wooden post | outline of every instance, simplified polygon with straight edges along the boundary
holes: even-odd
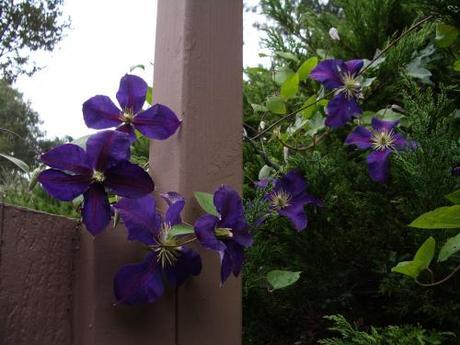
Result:
[[[183,121],[179,134],[164,142],[152,141],[150,151],[150,167],[159,192],[176,191],[184,195],[189,201],[184,217],[191,222],[201,212],[193,197],[193,191],[213,192],[220,184],[229,184],[240,191],[242,179],[242,0],[159,0],[154,71],[154,101],[167,105],[177,112]],[[176,344],[181,345],[237,345],[241,343],[241,280],[230,278],[222,289],[219,280],[220,263],[216,253],[202,250],[203,270],[200,276],[185,284],[176,294]]]

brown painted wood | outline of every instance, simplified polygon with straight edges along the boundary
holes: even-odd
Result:
[[[0,249],[0,345],[31,345],[72,344],[72,287],[74,276],[73,260],[75,256],[78,237],[77,221],[71,219],[0,204],[0,234],[1,238]]]
[[[212,192],[221,184],[229,184],[237,189],[241,188],[242,174],[242,0],[158,0],[158,11],[154,82],[154,100],[169,106],[182,117],[183,123],[179,134],[164,142],[152,141],[150,153],[150,167],[159,192],[174,190],[183,194],[190,201],[194,191]],[[203,250],[203,271],[199,278],[192,279],[178,290],[176,303],[177,333],[176,345],[205,345],[209,344],[236,345],[241,344],[241,285],[239,279],[229,279],[223,288],[220,287],[219,276],[220,265],[217,254]],[[185,212],[185,219],[191,221],[201,212],[196,202],[190,202]]]

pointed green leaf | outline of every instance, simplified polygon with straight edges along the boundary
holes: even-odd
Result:
[[[19,168],[26,173],[30,173],[30,169],[28,165],[23,161],[19,159],[12,156],[1,153],[0,152],[0,156],[8,160]]]
[[[213,195],[209,193],[199,192],[195,192],[194,194],[197,201],[202,209],[207,213],[218,217],[218,213],[214,205],[213,199]]]
[[[460,205],[453,205],[455,206],[441,207],[427,213],[423,214],[413,221],[409,226],[417,228],[430,229],[441,229],[460,228]]]
[[[299,77],[298,73],[295,73],[287,80],[282,84],[280,93],[283,98],[287,100],[291,98],[296,95],[299,89]]]
[[[282,97],[277,96],[273,96],[269,98],[268,97],[266,104],[267,107],[269,111],[275,114],[285,114],[287,110],[286,107],[285,103]]]
[[[255,104],[251,104],[251,106],[256,113],[259,112],[266,112],[268,111],[267,107],[266,107],[263,105]]]
[[[446,198],[450,201],[455,204],[460,204],[460,189],[456,191],[447,195],[446,194]]]
[[[150,105],[152,105],[153,101],[153,91],[152,87],[148,87],[146,95],[146,102]]]
[[[295,73],[289,68],[284,68],[280,70],[275,72],[274,76],[274,80],[276,84],[281,85],[293,75]]]
[[[392,272],[397,272],[409,276],[413,278],[417,278],[419,274],[423,271],[428,268],[434,256],[435,250],[436,242],[433,237],[429,237],[422,245],[417,251],[412,261],[406,261],[398,263],[397,266],[392,268]]]
[[[286,60],[293,61],[298,63],[299,61],[297,57],[297,56],[292,53],[288,52],[284,52],[278,51],[274,53],[276,54],[275,55],[282,58]]]
[[[420,262],[414,261],[405,261],[399,263],[394,267],[390,270],[393,272],[403,274],[415,279],[423,270],[422,266],[423,266]]]
[[[182,235],[194,234],[194,228],[191,226],[184,224],[176,224],[178,225],[174,225],[168,233],[168,235],[170,238]]]
[[[300,81],[307,79],[307,78],[313,69],[318,63],[318,57],[314,56],[313,56],[302,63],[302,64],[298,70],[299,78]]]
[[[447,260],[450,256],[460,251],[460,233],[455,236],[450,238],[449,238],[440,250],[439,254],[438,259],[439,262],[443,262]]]
[[[271,172],[275,170],[271,167],[267,165],[264,165],[259,172],[258,177],[259,180],[261,180],[270,176]]]
[[[298,281],[302,272],[298,271],[297,272],[289,271],[278,270],[274,270],[267,273],[266,278],[269,283],[274,290],[281,289],[289,286],[293,284]]]
[[[301,115],[306,119],[310,119],[314,114],[317,111],[319,103],[316,103],[317,100],[315,95],[313,95],[306,100],[302,106],[303,109],[300,112]]]

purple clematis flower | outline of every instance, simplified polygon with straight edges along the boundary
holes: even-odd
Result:
[[[132,264],[122,267],[114,277],[114,293],[119,304],[132,304],[154,303],[164,293],[163,275],[172,286],[179,286],[189,277],[198,275],[201,271],[201,258],[196,252],[179,242],[176,237],[170,236],[170,231],[173,226],[181,223],[180,213],[185,205],[185,201],[183,197],[176,193],[171,192],[161,195],[168,202],[169,206],[164,218],[157,212],[155,199],[151,195],[136,199],[129,199],[123,198],[113,207],[119,212],[128,232],[128,239],[140,241],[149,247],[149,252],[141,263]]]
[[[148,173],[138,166],[129,162],[130,153],[129,149],[130,143],[127,134],[115,131],[103,131],[89,137],[86,144],[86,151],[79,146],[72,144],[64,144],[49,151],[41,156],[42,162],[52,168],[39,173],[38,180],[46,191],[55,198],[64,201],[70,201],[83,193],[84,201],[82,212],[83,223],[94,236],[104,230],[110,221],[112,213],[106,189],[117,195],[132,198],[140,197],[150,193],[154,190],[154,184]]]
[[[367,160],[369,175],[374,181],[382,183],[387,181],[389,173],[389,157],[392,152],[403,149],[409,145],[405,138],[400,134],[395,132],[394,128],[398,125],[399,121],[385,121],[374,117],[372,120],[372,131],[362,126],[357,126],[348,136],[345,141],[345,144],[350,145],[356,145],[358,149],[365,150],[370,148],[373,151],[368,155]]]
[[[270,207],[279,214],[288,218],[291,222],[297,231],[303,231],[308,226],[308,221],[304,206],[308,204],[313,204],[320,207],[322,204],[319,199],[311,195],[307,192],[308,184],[301,172],[297,170],[291,170],[281,178],[274,181],[274,186],[272,191],[266,195],[266,199],[270,202]]]
[[[175,133],[181,122],[172,110],[165,106],[160,104],[156,104],[142,112],[142,107],[145,101],[148,87],[145,81],[141,78],[137,76],[128,74],[121,78],[119,89],[116,95],[121,110],[107,96],[99,95],[93,97],[83,103],[83,112],[85,123],[89,128],[98,129],[104,129],[114,127],[118,130],[129,134],[131,142],[136,140],[135,129],[139,130],[144,136],[154,139],[162,140],[166,139]]]
[[[315,80],[320,82],[328,90],[336,90],[335,95],[329,102],[326,109],[327,113],[325,124],[330,127],[334,128],[338,128],[343,126],[354,117],[362,113],[357,101],[361,94],[361,85],[358,79],[359,73],[363,66],[363,60],[350,60],[345,62],[338,59],[328,59],[320,62],[311,72],[310,77]]]
[[[224,283],[231,273],[238,277],[244,263],[244,248],[250,247],[253,241],[251,235],[248,230],[248,225],[244,215],[243,204],[241,199],[237,192],[228,186],[221,186],[214,194],[213,199],[218,215],[205,214],[198,219],[195,224],[195,232],[196,236],[200,242],[205,248],[219,252],[221,263],[221,282]]]

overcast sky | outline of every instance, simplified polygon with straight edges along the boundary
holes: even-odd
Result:
[[[151,85],[153,77],[153,71],[150,65],[154,56],[154,46],[156,11],[156,0],[65,0],[64,9],[66,15],[71,17],[72,29],[68,31],[67,35],[53,52],[34,55],[35,60],[45,68],[31,77],[20,77],[15,85],[31,103],[34,110],[38,112],[43,122],[42,126],[48,137],[70,135],[75,138],[91,133],[84,124],[81,109],[82,103],[88,98],[97,94],[104,94],[114,98],[117,90],[120,77],[129,71],[130,67],[137,64],[144,64],[149,67],[146,71],[136,70]],[[244,13],[244,64],[254,66],[259,62],[258,31],[251,26],[258,19],[258,15],[251,13]],[[258,0],[250,0],[249,3],[254,3]]]

